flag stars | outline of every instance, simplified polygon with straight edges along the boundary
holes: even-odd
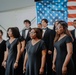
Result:
[[[54,8],[56,6],[53,5],[52,7]]]
[[[50,20],[51,22],[53,21],[51,20]]]
[[[41,5],[41,3],[38,4]]]
[[[42,14],[39,15],[42,16]]]
[[[50,12],[48,11],[47,11],[48,13]]]
[[[54,19],[56,17],[51,17]]]
[[[52,14],[49,15],[52,16]]]
[[[46,5],[46,3],[43,4]]]
[[[47,18],[50,19],[50,17]]]
[[[59,19],[61,18],[60,16]]]
[[[43,9],[46,10],[46,8]]]
[[[44,13],[44,11],[41,12]]]
[[[44,15],[47,16],[47,14]]]
[[[54,10],[59,10],[57,8]]]
[[[40,10],[41,12],[41,7]]]
[[[55,15],[58,16],[58,14]]]
[[[44,7],[42,4],[42,9]]]

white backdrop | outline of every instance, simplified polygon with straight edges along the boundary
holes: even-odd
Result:
[[[3,12],[0,13],[0,25],[3,26],[7,31],[8,27],[12,27],[17,26],[20,30],[21,31],[24,27],[23,21],[26,19],[29,19],[30,21],[35,17],[36,17],[36,10],[35,6],[30,6],[32,7],[29,7],[21,9],[11,11]],[[36,27],[37,26],[36,23],[36,19],[33,21],[32,27]],[[0,30],[1,28],[4,32],[4,34],[3,38],[6,39],[6,34],[5,30],[0,27]]]

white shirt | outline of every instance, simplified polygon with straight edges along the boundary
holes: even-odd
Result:
[[[44,35],[46,30],[43,30],[42,38]]]

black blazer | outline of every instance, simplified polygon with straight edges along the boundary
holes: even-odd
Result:
[[[54,31],[50,29],[47,27],[46,32],[45,30],[44,37],[42,39],[45,43],[47,50],[49,50],[53,51],[54,45],[53,46],[54,36]]]
[[[75,33],[75,29],[71,31],[71,33],[73,37],[74,41],[73,42],[73,53],[75,53],[76,55],[76,42]]]
[[[26,29],[23,29],[22,32],[22,36],[25,40],[25,41],[27,45],[27,42],[31,39],[29,35],[29,33],[31,30],[31,29],[30,27],[26,38],[25,39],[25,35]]]

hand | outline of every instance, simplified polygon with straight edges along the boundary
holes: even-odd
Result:
[[[68,67],[64,66],[62,68],[62,74],[65,75],[67,72],[67,68]]]
[[[18,63],[16,61],[14,64],[14,68],[15,70],[18,66]]]
[[[48,50],[48,54],[52,54],[52,51],[50,50]]]
[[[26,66],[23,66],[23,73],[27,72],[26,71]]]
[[[6,61],[3,61],[2,64],[3,67],[6,68]]]
[[[4,62],[3,60],[2,65],[4,68]]]
[[[56,71],[56,67],[54,63],[52,66],[52,69],[55,73]]]
[[[44,72],[44,68],[40,68],[39,74],[43,74]]]

